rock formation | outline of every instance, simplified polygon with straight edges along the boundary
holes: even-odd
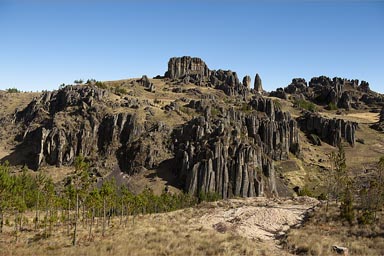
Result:
[[[185,84],[189,83],[193,83],[200,86],[208,86],[213,87],[217,89],[223,90],[227,95],[232,96],[239,95],[244,98],[248,95],[249,91],[249,86],[244,84],[240,83],[238,77],[236,73],[230,70],[210,70],[207,66],[204,61],[199,58],[194,58],[185,56],[180,58],[171,58],[168,63],[168,70],[165,74],[165,77],[170,79],[183,81],[181,82]]]
[[[254,90],[259,93],[262,93],[263,91],[262,82],[260,77],[259,74],[256,74],[254,84]]]
[[[174,138],[177,142],[175,146],[176,152],[176,158],[180,167],[179,173],[181,180],[185,180],[185,190],[191,193],[207,193],[214,192],[219,194],[224,198],[235,196],[255,196],[276,193],[275,174],[273,161],[287,159],[290,151],[298,154],[298,133],[296,121],[292,119],[288,114],[274,108],[272,100],[259,97],[252,100],[249,104],[253,112],[247,114],[233,108],[226,110],[222,109],[217,117],[210,116],[212,103],[206,102],[195,103],[191,106],[207,106],[199,109],[204,115],[192,120],[174,133]]]
[[[286,94],[291,94],[323,106],[342,108],[349,110],[353,108],[356,109],[363,109],[369,107],[382,107],[383,97],[384,96],[371,91],[367,82],[363,81],[359,84],[359,80],[350,80],[337,77],[331,78],[324,76],[319,77],[313,77],[310,81],[308,86],[305,80],[306,79],[298,78],[293,79],[291,83],[283,89]],[[270,95],[284,99],[288,97],[279,89],[270,93]]]
[[[201,83],[209,79],[210,75],[210,71],[204,61],[199,58],[193,57],[185,56],[180,58],[176,57],[170,59],[168,63],[168,70],[165,74],[165,77],[172,79],[182,79],[187,78],[195,83]]]
[[[144,124],[139,122],[135,114],[128,111],[114,114],[109,112],[106,107],[107,103],[102,100],[109,92],[90,86],[68,86],[58,91],[47,92],[40,98],[30,103],[27,108],[17,114],[17,122],[23,122],[26,128],[23,137],[24,147],[32,149],[28,163],[29,167],[36,170],[41,166],[46,164],[53,165],[71,165],[77,155],[81,154],[101,162],[109,158],[116,158],[121,168],[130,173],[135,172],[135,167],[142,166],[150,168],[159,163],[162,159],[154,160],[155,155],[165,150],[157,148],[161,143],[151,148],[145,148],[145,142],[139,143],[143,137],[147,140],[152,139],[148,131],[167,134],[165,126],[156,122],[148,129]],[[128,103],[123,105],[128,108],[137,108],[137,103]]]
[[[299,126],[301,130],[305,132],[310,136],[313,134],[317,135],[321,140],[333,146],[338,146],[341,142],[343,138],[352,146],[354,146],[356,140],[355,136],[355,132],[358,127],[357,123],[340,119],[328,119],[315,113],[307,112],[298,119]]]
[[[247,75],[247,77],[246,75],[243,79],[243,85],[249,89],[250,89],[251,83],[251,77]]]
[[[371,128],[372,128],[378,131],[384,132],[384,107],[383,107],[380,112],[379,117],[379,121],[376,123],[372,125],[371,124]]]
[[[298,154],[300,149],[297,124],[295,120],[275,106],[271,99],[255,96],[249,102],[239,99],[241,104],[237,106],[220,106],[214,96],[202,95],[200,100],[184,100],[188,103],[183,107],[193,109],[199,115],[183,124],[172,128],[157,120],[139,118],[137,109],[149,109],[150,103],[136,98],[123,97],[121,103],[109,99],[109,92],[90,85],[66,86],[57,91],[44,93],[41,97],[31,102],[24,110],[17,112],[15,121],[23,125],[22,148],[29,148],[27,165],[36,170],[45,165],[71,165],[77,155],[81,154],[96,163],[96,167],[111,169],[116,162],[121,170],[131,175],[145,169],[157,168],[164,160],[173,162],[174,171],[187,192],[198,194],[214,192],[219,194],[224,198],[235,196],[252,196],[277,194],[274,166],[274,161],[287,159],[290,152]],[[212,81],[216,88],[224,91],[229,95],[236,95],[240,91],[227,91],[226,84],[228,88],[246,87],[239,82],[235,72],[218,70],[212,72],[211,79],[215,78],[219,81]],[[179,111],[179,103],[172,102],[163,108],[166,112]],[[146,88],[152,82],[144,76],[137,82]],[[148,112],[149,117],[156,114]]]
[[[279,194],[281,184],[275,172],[274,161],[287,160],[290,154],[299,155],[301,148],[299,138],[299,128],[312,137],[312,141],[318,145],[323,141],[335,146],[344,139],[353,146],[355,142],[356,123],[335,119],[327,119],[315,113],[305,113],[297,121],[293,118],[271,99],[261,95],[263,91],[260,77],[256,74],[255,83],[255,95],[249,89],[251,78],[247,76],[240,82],[236,73],[229,70],[209,70],[206,64],[199,58],[184,57],[171,59],[168,64],[168,71],[163,79],[164,85],[159,81],[152,80],[145,76],[137,80],[125,81],[120,86],[128,91],[123,95],[113,94],[113,90],[101,89],[93,85],[67,86],[56,91],[43,93],[40,97],[34,100],[23,110],[15,113],[14,123],[20,127],[18,150],[28,148],[26,164],[36,170],[45,165],[71,165],[77,155],[82,155],[94,163],[94,168],[102,168],[110,170],[118,164],[120,170],[130,175],[149,169],[157,169],[165,162],[169,163],[174,175],[178,177],[180,185],[185,191],[193,194],[208,193],[216,193],[225,198],[236,196],[254,196]],[[353,106],[354,94],[347,94],[344,88],[345,84],[359,88],[358,83],[322,77],[311,80],[309,87],[303,79],[293,79],[291,85],[278,91],[278,96],[283,98],[290,94],[295,94],[314,99],[324,94],[325,99],[334,99],[345,108]],[[162,91],[158,94],[152,90],[154,81]],[[175,100],[175,93],[184,94]],[[324,91],[330,89],[329,93],[325,96]],[[160,95],[163,99],[154,98]]]

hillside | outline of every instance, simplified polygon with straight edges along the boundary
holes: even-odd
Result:
[[[252,80],[249,75],[240,80],[235,72],[228,70],[210,70],[207,64],[199,58],[184,57],[170,59],[165,74],[152,78],[145,77],[114,81],[101,81],[89,80],[84,84],[66,85],[52,92],[32,93],[14,93],[0,92],[1,105],[0,118],[0,162],[9,162],[13,173],[19,173],[24,165],[32,175],[43,173],[52,178],[57,187],[68,185],[68,177],[75,177],[75,163],[78,156],[82,156],[89,165],[89,175],[95,178],[93,186],[100,188],[107,180],[115,180],[118,186],[125,185],[134,195],[150,189],[156,195],[161,195],[165,191],[172,194],[186,193],[199,198],[211,195],[221,199],[257,197],[264,198],[281,198],[283,204],[289,201],[287,208],[297,218],[288,227],[298,224],[306,211],[320,202],[298,204],[297,208],[304,207],[297,213],[288,198],[303,194],[324,199],[332,170],[336,168],[329,155],[338,150],[338,145],[343,145],[347,167],[356,187],[365,187],[377,172],[379,159],[384,155],[384,96],[370,90],[368,82],[321,76],[312,78],[308,84],[303,78],[294,78],[291,84],[272,92],[263,91],[261,76],[256,73],[252,89]],[[258,221],[242,223],[247,229],[226,223],[225,228],[231,229],[237,235],[252,234],[248,238],[265,240],[265,236],[275,236],[284,225],[272,229],[272,222],[280,223],[282,216],[267,224],[262,224]],[[195,219],[191,229],[198,228],[200,222],[211,231],[227,213],[215,205],[212,215]],[[257,211],[247,199],[238,204],[234,201],[221,201],[217,204],[232,204],[230,208],[246,207],[245,214]],[[284,253],[274,243],[264,250],[266,255]],[[253,228],[268,225],[263,232],[274,230],[272,235],[264,234],[262,239]],[[162,215],[147,217],[143,219],[167,218]],[[212,251],[212,254],[230,254],[231,250],[227,252]],[[254,255],[253,247],[243,254]],[[237,236],[233,238],[236,243],[243,241]],[[232,218],[241,218],[242,213]]]
[[[383,135],[369,127],[379,120],[379,112],[382,105],[382,96],[369,90],[369,85],[363,81],[360,86],[356,80],[313,78],[307,87],[305,80],[295,79],[285,88],[269,93],[263,92],[261,79],[258,74],[254,85],[256,89],[250,89],[251,78],[246,76],[241,84],[235,72],[209,69],[201,59],[185,57],[170,59],[165,77],[132,79],[106,82],[89,81],[84,85],[69,85],[56,91],[39,94],[22,93],[10,94],[3,92],[2,124],[2,161],[8,160],[12,165],[26,165],[33,170],[55,169],[51,173],[60,181],[60,173],[68,173],[76,155],[82,154],[90,161],[96,176],[103,177],[113,171],[113,176],[120,176],[120,172],[128,174],[132,189],[141,190],[150,183],[156,191],[161,192],[165,184],[193,193],[199,191],[219,193],[222,197],[264,195],[272,194],[291,195],[293,186],[304,186],[309,179],[320,179],[318,172],[329,166],[327,155],[341,142],[345,143],[348,165],[356,169],[369,168],[383,153]],[[317,114],[302,113],[302,106],[296,106],[299,101],[308,102],[317,107]],[[315,146],[310,140],[311,133],[325,143]],[[327,110],[330,104],[350,107]],[[282,170],[284,174],[275,174],[275,166]],[[316,122],[322,127],[313,127]]]

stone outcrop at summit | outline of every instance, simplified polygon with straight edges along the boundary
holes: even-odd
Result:
[[[291,84],[284,88],[280,88],[270,93],[270,95],[284,99],[286,99],[288,94],[295,95],[320,105],[327,106],[332,109],[336,107],[348,110],[352,109],[363,109],[369,107],[373,107],[382,106],[383,102],[383,96],[370,90],[369,85],[366,81],[361,81],[359,85],[359,80],[350,80],[337,77],[331,78],[324,76],[314,77],[308,83],[302,78],[293,78]]]
[[[199,58],[193,57],[185,56],[180,58],[176,57],[171,58],[168,63],[168,70],[165,74],[165,77],[172,79],[183,79],[187,77],[190,82],[195,83],[201,83],[209,80],[210,75],[210,71],[204,61]]]
[[[249,94],[249,84],[240,83],[237,73],[230,70],[210,70],[207,66],[204,61],[199,58],[194,58],[187,56],[179,58],[175,57],[170,59],[168,63],[168,70],[165,74],[166,78],[183,81],[183,83],[193,83],[200,86],[207,86],[222,90],[229,96],[239,95],[244,98]],[[246,82],[248,81],[244,80]]]

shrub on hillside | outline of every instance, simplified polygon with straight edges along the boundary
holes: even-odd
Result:
[[[307,101],[303,99],[296,99],[293,104],[294,104],[294,107],[301,109],[307,110],[313,112],[315,112],[317,109],[315,104],[311,102]]]
[[[9,93],[21,93],[19,92],[21,91],[16,88],[10,88],[6,89],[6,92]]]

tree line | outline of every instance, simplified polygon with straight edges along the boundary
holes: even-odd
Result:
[[[49,237],[57,227],[66,227],[67,235],[71,237],[72,244],[76,246],[79,226],[87,230],[89,239],[94,236],[93,230],[97,227],[101,228],[101,233],[104,237],[107,228],[111,225],[111,219],[119,219],[119,225],[127,226],[129,217],[134,224],[136,215],[166,212],[192,206],[202,201],[209,201],[218,200],[218,196],[214,194],[201,194],[197,197],[183,193],[174,194],[165,190],[161,195],[155,195],[151,189],[147,188],[139,194],[132,194],[126,186],[117,186],[114,180],[106,180],[97,188],[95,179],[90,172],[89,165],[82,156],[78,156],[74,163],[74,174],[68,177],[64,185],[53,183],[52,179],[39,173],[32,176],[25,167],[18,175],[12,174],[8,163],[0,164],[0,233],[3,232],[4,225],[12,223],[16,242],[20,233],[28,226],[32,226],[35,231],[42,231],[43,237]],[[32,212],[34,216],[32,222],[25,216]]]

